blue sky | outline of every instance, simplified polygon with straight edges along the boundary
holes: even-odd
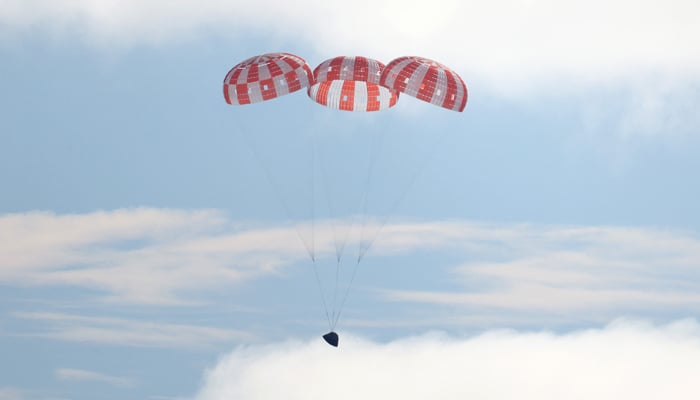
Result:
[[[425,398],[439,390],[441,399],[582,398],[695,399],[700,391],[691,371],[700,370],[700,215],[698,205],[700,71],[699,6],[687,1],[517,1],[359,2],[351,9],[341,2],[94,1],[0,0],[0,375],[0,400],[96,399],[191,399],[195,400],[289,398]],[[227,106],[220,85],[230,67],[253,55],[279,51],[297,53],[314,66],[336,55],[362,55],[386,62],[407,54],[435,59],[458,71],[471,90],[464,113],[448,112],[403,95],[394,109],[369,115],[334,111],[311,102],[303,92],[253,106]],[[331,302],[337,256],[341,253],[340,294],[349,281],[362,240],[374,239],[361,263],[339,322],[340,349],[329,348],[319,337],[329,329],[309,254],[312,247],[326,300]]]

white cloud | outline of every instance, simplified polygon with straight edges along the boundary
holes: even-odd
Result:
[[[71,314],[28,312],[17,312],[12,315],[17,318],[40,321],[49,326],[43,333],[25,334],[25,336],[32,336],[43,337],[58,340],[85,343],[94,343],[124,346],[184,349],[191,349],[204,348],[235,341],[250,341],[254,340],[252,335],[241,331],[181,324],[137,321],[132,319],[84,316]]]
[[[213,31],[243,40],[253,34],[282,36],[306,42],[328,57],[344,53],[360,52],[387,60],[400,55],[418,53],[433,56],[482,78],[487,76],[493,85],[504,85],[514,79],[548,80],[559,74],[594,80],[625,76],[641,71],[659,68],[686,74],[697,74],[700,55],[697,50],[700,33],[696,17],[700,9],[697,2],[686,0],[665,1],[597,0],[592,1],[508,0],[490,2],[443,0],[431,3],[395,0],[355,2],[352,7],[337,1],[304,0],[299,2],[202,0],[102,1],[5,0],[0,9],[0,20],[10,27],[21,30],[41,27],[50,31],[75,29],[106,44],[179,40],[204,31]]]
[[[126,378],[107,375],[92,371],[68,368],[63,368],[55,370],[55,375],[59,380],[66,381],[91,382],[98,382],[107,384],[118,387],[130,387],[134,386],[134,382],[130,379]]]
[[[182,290],[236,284],[260,275],[274,273],[279,266],[304,256],[293,229],[263,229],[243,231],[233,228],[221,213],[213,211],[190,211],[147,209],[131,209],[75,215],[59,215],[41,212],[0,216],[0,282],[9,282],[20,285],[73,285],[109,292],[114,300],[125,302],[163,304],[181,302],[175,293]]]
[[[393,302],[410,302],[443,307],[449,305],[468,310],[478,319],[492,314],[495,307],[507,321],[522,312],[537,313],[542,317],[587,311],[609,318],[622,310],[637,315],[672,310],[685,313],[700,308],[700,239],[693,233],[644,228],[489,224],[460,221],[409,222],[387,224],[368,254],[370,258],[391,265],[396,256],[412,254],[449,257],[455,265],[443,264],[431,265],[431,274],[426,275],[425,266],[419,263],[402,269],[409,279],[402,280],[404,287],[388,281],[371,289],[382,299]],[[77,215],[34,213],[0,216],[0,281],[14,286],[65,285],[90,289],[110,300],[139,304],[179,304],[185,301],[205,301],[212,289],[236,287],[264,277],[282,277],[294,263],[308,263],[308,258],[294,228],[263,227],[234,225],[219,212],[135,209]],[[318,222],[315,237],[318,259],[335,260],[333,230]],[[69,337],[79,332],[101,332],[102,326],[76,327],[62,328],[52,335]],[[347,249],[360,240],[359,235],[349,235]]]
[[[101,1],[5,0],[0,7],[0,37],[14,38],[32,30],[42,30],[57,40],[77,34],[100,47],[111,48],[142,44],[153,45],[190,40],[214,34],[236,43],[264,37],[271,47],[259,52],[286,50],[276,47],[293,43],[295,48],[310,48],[312,53],[304,55],[312,65],[339,54],[361,54],[387,61],[402,55],[422,55],[441,61],[461,73],[476,98],[488,94],[537,104],[544,97],[575,99],[585,108],[588,127],[613,120],[618,135],[695,134],[700,124],[694,111],[700,99],[697,88],[700,81],[700,27],[696,16],[700,14],[700,3],[692,0],[598,0],[580,1],[524,0],[476,1],[440,0],[431,2],[396,0],[354,2],[350,8],[345,2],[312,0],[282,2],[274,0],[244,1],[201,0]],[[614,105],[604,100],[610,93],[616,94]]]
[[[288,342],[274,345],[241,347],[222,359],[207,373],[196,400],[213,400],[243,398],[251,400],[277,398],[310,400],[332,398],[340,400],[397,398],[407,400],[433,398],[459,400],[471,398],[488,399],[585,399],[614,400],[625,398],[640,400],[666,398],[689,400],[700,397],[700,382],[696,378],[700,365],[700,327],[695,320],[681,320],[668,325],[658,326],[632,321],[617,321],[602,329],[593,329],[560,334],[545,332],[492,331],[471,338],[457,338],[436,333],[379,344],[343,334],[339,349],[330,348],[319,339],[308,342]]]
[[[386,300],[441,305],[451,305],[477,313],[502,315],[504,321],[512,320],[516,313],[545,316],[559,316],[589,314],[609,318],[620,313],[652,313],[664,310],[687,312],[700,309],[700,263],[700,240],[693,234],[650,229],[611,227],[484,226],[470,225],[460,232],[458,225],[453,225],[453,229],[445,229],[442,245],[466,243],[470,260],[453,268],[454,283],[462,287],[451,290],[433,290],[409,289],[380,291]],[[441,242],[439,230],[435,229],[428,236],[437,242]],[[398,233],[392,240],[401,243],[412,239],[408,234],[404,239]],[[422,229],[428,229],[431,224],[425,224]]]

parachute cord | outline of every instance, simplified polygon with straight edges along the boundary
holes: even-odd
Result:
[[[355,279],[360,262],[359,258],[354,266],[350,281],[347,286],[343,296],[339,307],[332,324],[331,330],[335,330],[335,326],[336,327],[348,296],[353,283]]]
[[[315,249],[315,241],[316,209],[315,205],[316,195],[316,186],[315,182],[316,178],[317,151],[315,141],[312,140],[311,151],[312,155],[310,181],[311,191],[311,245],[312,249]],[[330,331],[332,331],[332,319],[329,313],[329,310],[322,284],[320,279],[316,262],[314,258],[313,263],[313,268],[319,292],[324,308],[324,310]],[[337,281],[336,284],[336,289],[334,293],[334,306],[333,313],[335,313],[335,292],[337,292]]]
[[[311,160],[310,182],[311,190],[311,246],[313,251],[315,252],[315,227],[316,223],[315,208],[315,197],[316,187],[315,183],[316,153],[316,149],[314,143],[312,139]]]
[[[384,218],[380,219],[380,226],[366,245],[363,245],[364,239],[364,235],[362,238],[360,244],[361,247],[358,256],[358,264],[374,243],[387,224],[389,220],[415,183],[415,182],[435,156],[439,144],[442,144],[446,139],[447,134],[443,131],[437,135],[438,137],[435,143],[429,151],[427,156],[420,162],[418,167],[411,176],[408,184],[401,193],[399,197],[392,205],[389,209]]]
[[[314,274],[316,279],[317,285],[319,292],[324,308],[324,310],[330,331],[332,331],[334,326],[331,321],[331,319],[328,308],[321,282],[318,272],[317,267],[315,260],[312,262]]]
[[[365,251],[363,251],[365,239],[365,232],[367,223],[368,215],[369,193],[372,182],[372,178],[378,154],[383,146],[385,133],[380,130],[380,134],[373,137],[370,143],[370,162],[365,180],[362,202],[362,222],[360,232],[360,237],[357,261],[359,263],[363,256]]]
[[[335,286],[333,294],[333,301],[332,318],[335,319],[336,313],[337,296],[339,284],[339,278],[340,262],[340,258],[338,258],[337,261],[335,275]],[[334,324],[333,326],[331,330],[334,328]]]
[[[258,149],[248,136],[244,131],[248,129],[245,126],[243,129],[235,130],[243,139],[247,146],[253,154],[256,160],[263,170],[266,178],[275,193],[275,197],[284,210],[285,214],[289,220],[293,220],[291,211],[280,190],[280,186],[271,171],[268,165],[264,161]],[[315,262],[315,250],[314,246],[313,233],[311,243],[304,239],[304,236],[299,228],[298,224],[293,223],[297,236],[302,243],[308,255],[312,262]]]
[[[373,172],[375,168],[377,158],[384,141],[384,132],[380,132],[380,134],[371,136],[370,143],[370,161],[364,183],[362,201],[362,214],[361,235],[359,245],[359,254],[352,271],[351,277],[346,287],[339,306],[334,314],[334,318],[332,328],[334,330],[337,324],[354,282],[362,256],[362,244],[364,241],[364,233],[368,217],[368,204],[369,192],[372,181]],[[337,290],[337,281],[338,277],[336,274],[336,292]]]
[[[322,146],[318,146],[320,165],[317,167],[320,171],[322,179],[321,183],[323,187],[327,207],[329,215],[329,224],[332,230],[336,256],[338,263],[342,259],[348,240],[352,228],[355,222],[355,216],[353,215],[345,228],[341,228],[345,221],[338,221],[339,213],[333,201],[333,197],[330,191],[330,186],[329,170],[324,163],[323,150]],[[315,140],[313,144],[317,144]],[[342,230],[342,234],[338,232]]]

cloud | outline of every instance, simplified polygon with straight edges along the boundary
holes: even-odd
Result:
[[[448,400],[472,398],[491,399],[600,399],[632,398],[640,400],[661,398],[694,399],[700,394],[700,384],[695,376],[700,367],[700,327],[696,320],[682,320],[666,325],[653,325],[646,322],[619,320],[601,329],[591,329],[560,334],[546,332],[490,331],[474,337],[460,338],[434,333],[380,343],[343,335],[339,349],[331,348],[318,339],[308,342],[287,342],[273,345],[240,347],[222,359],[205,374],[203,386],[194,399],[199,400],[284,398],[292,400],[380,398],[421,399],[437,397]]]
[[[182,301],[175,295],[178,291],[235,284],[257,276],[274,273],[279,266],[304,256],[293,229],[251,229],[247,231],[237,231],[221,212],[206,210],[192,211],[147,209],[130,209],[74,215],[58,215],[46,212],[35,212],[0,216],[0,282],[8,282],[23,286],[38,285],[71,285],[109,292],[115,301],[145,304],[176,304]]]
[[[56,41],[65,38],[74,42],[76,34],[97,47],[109,49],[143,45],[156,46],[214,36],[245,46],[256,38],[265,38],[269,47],[260,49],[259,53],[282,50],[279,46],[309,49],[305,57],[314,65],[339,54],[360,54],[386,61],[402,55],[420,55],[436,59],[457,70],[465,78],[474,98],[490,95],[526,103],[539,103],[544,98],[575,100],[582,105],[584,122],[589,129],[612,121],[618,137],[696,134],[700,123],[694,111],[700,99],[700,54],[697,50],[700,27],[694,17],[700,13],[700,3],[688,0],[655,1],[607,0],[578,1],[524,0],[476,1],[440,0],[434,2],[394,0],[355,2],[351,8],[345,2],[312,0],[281,2],[275,0],[241,1],[202,0],[102,1],[4,0],[0,9],[0,39],[13,40],[30,32],[42,31]],[[610,127],[603,132],[609,137]]]
[[[595,315],[606,320],[620,314],[651,314],[661,311],[691,312],[700,308],[700,270],[697,266],[700,259],[700,241],[694,234],[641,228],[610,227],[520,226],[500,226],[470,225],[461,230],[456,224],[450,229],[445,229],[442,245],[458,246],[460,242],[466,243],[470,260],[454,267],[451,272],[456,289],[450,290],[397,289],[379,291],[386,300],[456,307],[477,315],[499,315],[503,321],[512,321],[517,314],[542,317]],[[389,239],[397,242],[393,246],[412,240],[411,236],[398,234]],[[439,242],[438,230],[433,229],[427,236]],[[429,229],[431,224],[425,224],[422,229]]]
[[[434,260],[428,276],[423,262],[401,270],[409,279],[376,282],[369,290],[379,301],[420,304],[430,308],[452,306],[473,316],[478,323],[497,314],[506,322],[526,313],[544,318],[564,317],[570,313],[595,312],[599,320],[625,314],[649,316],[662,310],[680,312],[695,310],[700,306],[700,240],[695,233],[656,229],[607,226],[561,226],[477,223],[466,221],[400,221],[384,226],[368,255],[370,262],[379,262],[391,270],[403,256],[419,255],[415,260]],[[135,304],[166,305],[206,300],[213,289],[241,287],[265,278],[286,279],[291,267],[309,260],[296,228],[234,224],[222,213],[211,210],[188,211],[149,209],[132,209],[74,215],[57,215],[50,213],[11,214],[0,217],[0,282],[15,286],[65,286],[85,288],[105,300]],[[50,333],[54,337],[80,337],[85,332],[94,332],[93,339],[113,329],[104,325],[123,325],[121,321],[71,318],[47,318],[40,319],[73,323]],[[333,230],[317,220],[314,236],[317,260],[336,260]],[[140,335],[147,327],[123,327],[120,337],[131,337],[131,329],[140,332],[131,341],[147,340],[151,343],[171,340]],[[347,249],[361,242],[360,228],[341,227],[349,232]],[[380,225],[365,230],[378,232]],[[438,261],[447,256],[451,261]]]
[[[96,317],[57,313],[23,312],[17,312],[12,315],[16,318],[39,321],[49,326],[41,333],[25,334],[24,336],[42,337],[57,340],[84,343],[93,343],[122,346],[185,349],[198,349],[235,341],[253,341],[253,335],[240,331],[190,325],[140,321],[129,319],[102,317]]]
[[[121,377],[110,376],[92,371],[78,369],[64,368],[55,370],[55,376],[62,381],[95,382],[104,383],[118,387],[130,387],[134,386],[134,382],[130,379]]]
[[[442,0],[427,6],[425,2],[390,0],[375,2],[361,1],[348,8],[343,2],[311,0],[289,3],[267,0],[257,2],[208,0],[195,2],[184,0],[143,2],[135,0],[101,1],[6,0],[0,10],[0,21],[14,30],[45,29],[55,32],[76,30],[108,47],[117,43],[148,43],[178,40],[209,31],[242,40],[253,35],[279,35],[309,44],[328,57],[344,53],[364,52],[387,60],[405,54],[430,54],[480,77],[489,77],[493,84],[504,85],[514,79],[532,78],[549,80],[552,74],[562,73],[595,80],[623,76],[646,69],[667,69],[695,75],[700,58],[696,50],[700,30],[694,17],[700,9],[696,2],[683,0],[661,2],[650,0],[583,1],[509,0],[489,2]]]

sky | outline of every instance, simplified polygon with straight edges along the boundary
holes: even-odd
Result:
[[[466,399],[697,399],[700,393],[695,371],[700,371],[700,188],[696,183],[700,164],[700,7],[694,0],[510,1],[324,1],[0,0],[0,400],[138,399],[157,400],[423,398]],[[331,57],[362,55],[386,63],[399,56],[416,55],[439,61],[460,74],[469,88],[469,100],[463,113],[447,111],[402,94],[394,108],[376,113],[349,113],[318,106],[301,91],[260,104],[233,107],[224,102],[221,82],[230,68],[253,55],[286,51],[303,57],[312,68]],[[340,347],[329,347],[320,337],[333,328],[340,336]]]

